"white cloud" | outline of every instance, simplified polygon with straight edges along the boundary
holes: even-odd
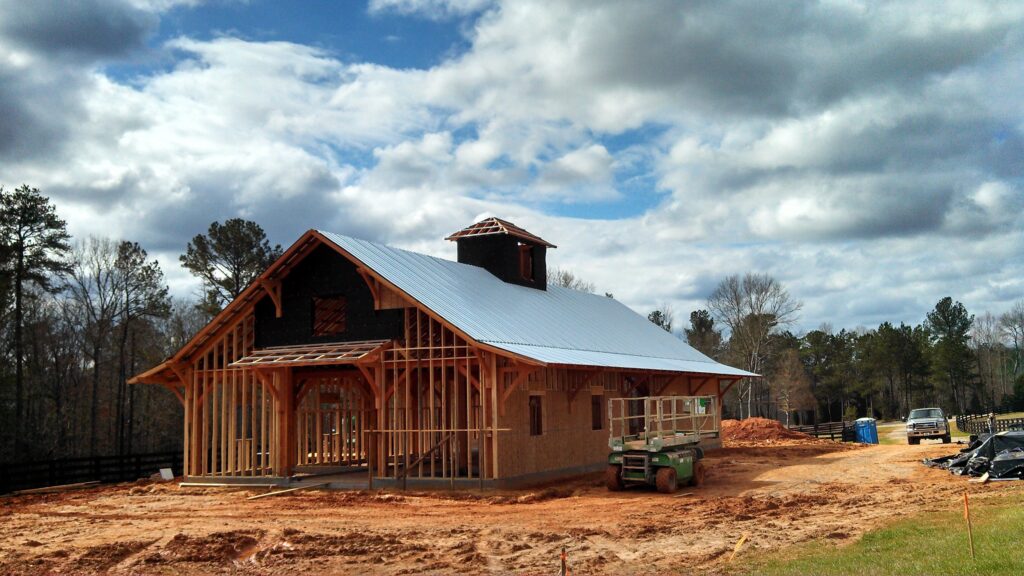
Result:
[[[393,12],[406,15],[417,15],[435,19],[440,19],[466,15],[481,11],[492,4],[492,0],[370,0],[369,9],[370,13],[382,13]]]
[[[0,123],[0,177],[28,181],[52,195],[76,235],[103,234],[138,239],[172,268],[185,241],[213,221],[239,215],[259,221],[277,242],[288,243],[309,227],[325,228],[452,257],[453,247],[439,239],[483,215],[502,215],[561,246],[550,257],[643,312],[670,301],[684,320],[722,277],[751,270],[775,274],[805,303],[804,326],[870,324],[884,319],[918,321],[940,296],[964,296],[969,307],[999,310],[1024,294],[1020,156],[1024,151],[1024,119],[1017,104],[1024,85],[1020,6],[1004,4],[897,4],[878,7],[836,3],[793,5],[718,2],[702,5],[671,2],[453,2],[412,1],[371,3],[372,13],[449,17],[481,13],[468,32],[469,49],[427,70],[400,70],[370,62],[345,62],[326,50],[293,43],[179,37],[162,48],[168,67],[125,82],[106,75],[103,56],[128,52],[152,28],[150,18],[130,11],[108,43],[42,45],[0,33],[0,114],[19,119],[17,132]],[[591,220],[545,215],[543,207],[629,201],[616,177],[625,168],[642,173],[666,193],[664,202],[625,220]],[[134,6],[150,12],[171,5],[159,0]],[[180,270],[167,270],[179,290],[188,284]],[[110,10],[124,3],[95,3]]]

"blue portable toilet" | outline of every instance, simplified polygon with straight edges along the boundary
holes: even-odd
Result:
[[[874,418],[865,417],[855,420],[856,441],[861,443],[872,444],[879,444],[876,422]]]

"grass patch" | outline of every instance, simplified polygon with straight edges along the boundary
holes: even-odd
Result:
[[[976,561],[970,559],[966,526],[961,512],[944,512],[916,516],[867,533],[858,542],[837,548],[827,540],[820,540],[763,557],[752,559],[737,567],[736,573],[776,575],[805,574],[832,575],[895,575],[904,576],[920,574],[1024,574],[1024,555],[1020,551],[1020,536],[1024,531],[1024,509],[1020,495],[983,503],[972,503]]]

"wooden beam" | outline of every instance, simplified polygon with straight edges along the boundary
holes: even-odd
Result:
[[[377,280],[369,274],[365,268],[358,266],[357,271],[367,284],[373,298],[374,304],[374,310],[380,310],[381,304],[381,287]]]
[[[664,391],[681,378],[688,377],[688,375],[684,373],[680,373],[666,380],[664,384],[659,387],[651,396],[661,396]]]
[[[308,489],[322,487],[328,485],[330,482],[320,482],[311,484],[267,493],[249,497],[246,500],[254,500],[272,496],[295,492]]]
[[[633,382],[629,389],[627,391],[627,395],[634,390],[639,388],[642,385],[647,382],[650,378],[650,374],[646,374],[641,377]]]
[[[467,370],[464,364],[460,363],[456,363],[456,367],[460,373],[461,373],[470,380],[471,383],[475,386],[478,391],[481,390],[481,386],[479,380],[469,372]],[[481,366],[482,369],[482,363]]]
[[[719,396],[719,398],[721,398],[730,390],[733,385],[741,379],[737,378],[739,379],[734,379],[729,381],[725,389],[720,391]]]
[[[177,398],[183,407],[185,404],[185,399],[182,391],[178,389],[178,387],[168,382],[160,384],[174,393]]]
[[[394,394],[397,388],[398,382],[403,381],[409,369],[402,369],[397,375],[392,384],[392,386],[387,392],[384,397],[385,402],[391,398]]]
[[[260,278],[259,281],[260,286],[265,290],[275,306],[275,318],[282,318],[282,306],[281,287],[282,283],[280,279],[270,279]]]
[[[379,408],[382,402],[382,399],[379,387],[377,385],[374,375],[370,370],[371,366],[359,363],[355,363],[355,367],[361,372],[374,395],[375,404],[375,408]]]
[[[274,384],[273,372],[272,370],[252,368],[250,369],[253,373],[267,388],[270,391],[276,402],[280,402],[281,398],[277,389]]]
[[[572,405],[575,398],[578,395],[579,391],[588,386],[589,383],[600,371],[588,371],[585,375],[582,381],[576,389],[567,392],[567,409],[570,414],[572,411]]]
[[[535,368],[528,368],[520,371],[509,386],[504,390],[501,396],[501,400],[499,414],[504,416],[505,410],[505,405],[512,392],[520,385],[533,373],[540,369],[539,367]]]

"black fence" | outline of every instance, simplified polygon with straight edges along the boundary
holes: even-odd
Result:
[[[957,428],[962,432],[973,435],[987,434],[991,431],[996,432],[1015,430],[1024,430],[1024,418],[1015,418],[1001,417],[998,415],[957,415],[956,420]]]
[[[800,432],[820,438],[827,438],[831,440],[835,440],[846,441],[843,435],[843,431],[853,426],[853,421],[842,421],[838,422],[819,423],[812,425],[808,425],[790,426],[789,429]]]
[[[183,468],[183,455],[181,451],[125,455],[121,456],[103,456],[61,459],[15,463],[3,466],[3,472],[0,476],[0,494],[26,489],[93,481],[106,482],[132,481],[149,476],[158,472],[160,468],[171,468],[176,476],[181,476]]]

